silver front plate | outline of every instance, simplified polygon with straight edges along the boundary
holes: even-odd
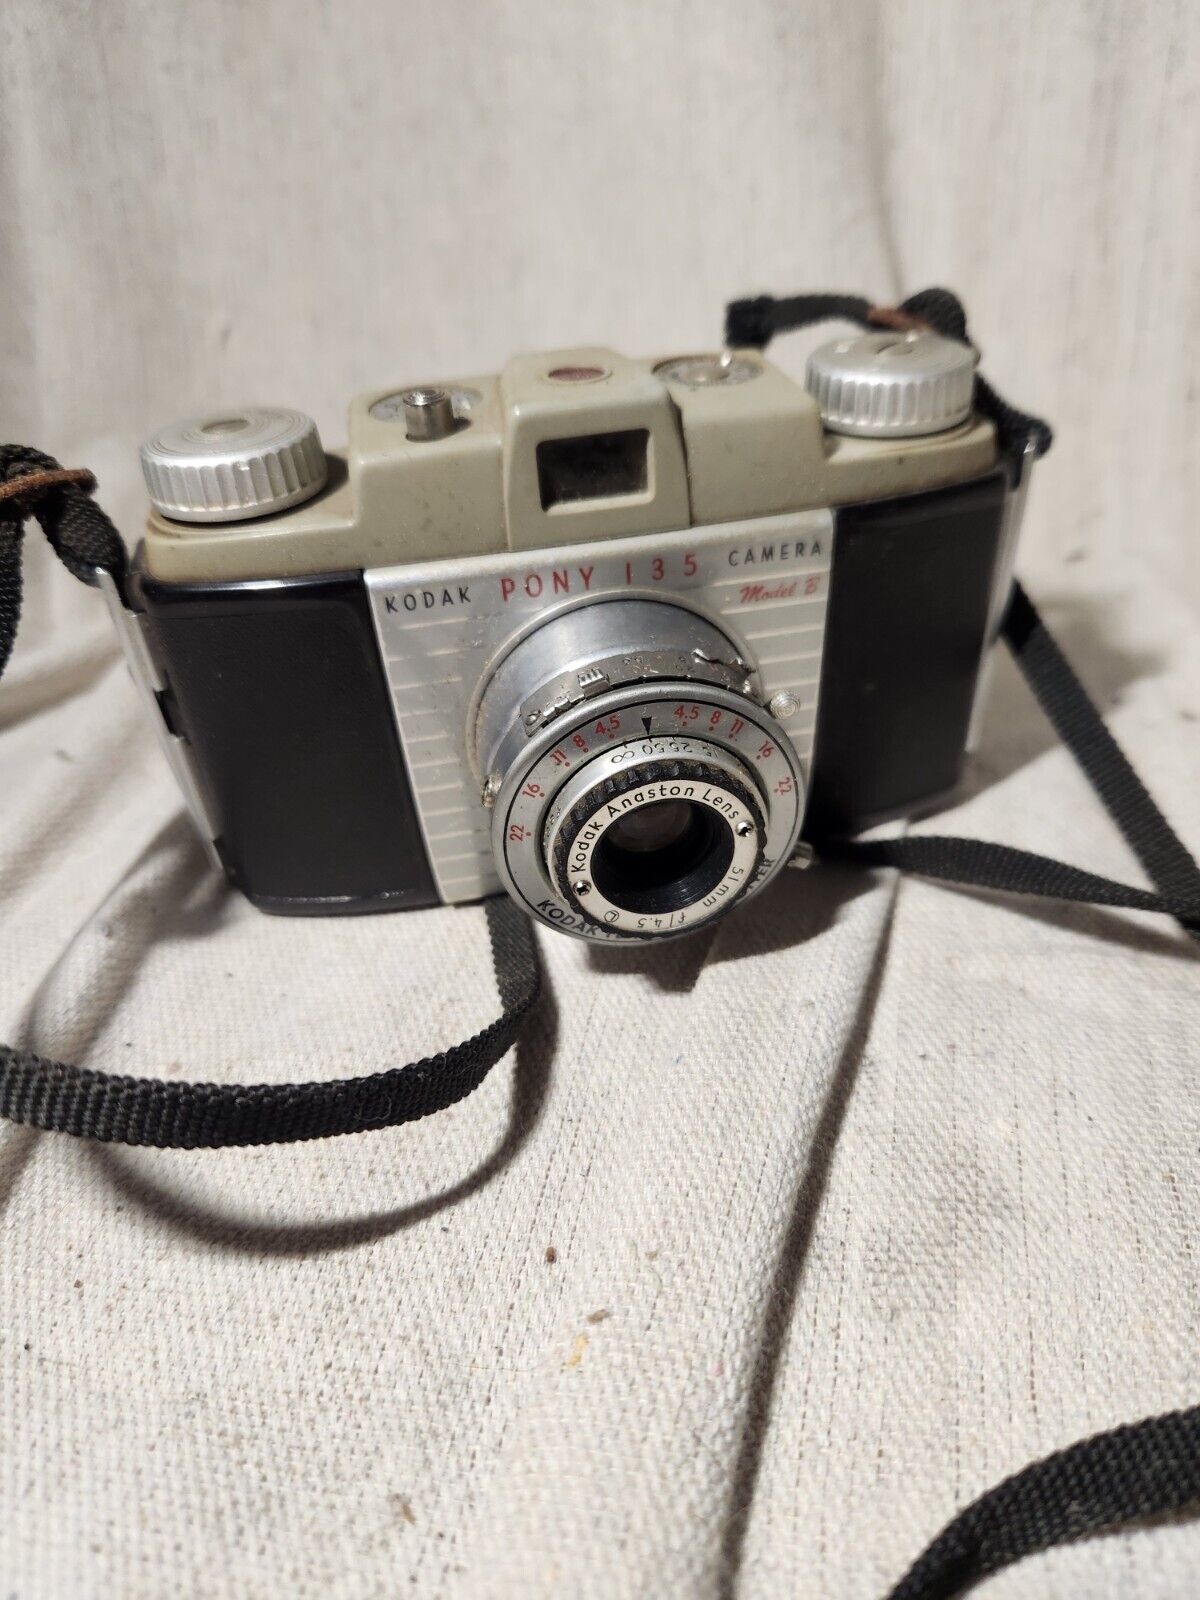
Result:
[[[473,768],[468,731],[482,681],[516,639],[564,608],[601,597],[636,595],[680,602],[717,622],[757,671],[763,701],[788,693],[798,704],[785,725],[807,782],[810,774],[833,542],[833,518],[829,509],[816,510],[542,551],[374,569],[364,574],[428,857],[442,899],[449,903],[490,896],[501,889],[490,846],[488,814],[480,801],[482,775]]]

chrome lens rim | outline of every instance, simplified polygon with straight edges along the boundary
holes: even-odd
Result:
[[[760,891],[792,854],[803,814],[804,779],[795,750],[783,729],[765,709],[741,695],[707,684],[666,681],[625,686],[589,703],[586,711],[563,717],[528,740],[512,760],[497,793],[492,812],[492,842],[501,884],[532,916],[572,936],[607,942],[678,936],[691,931]],[[544,846],[566,810],[564,786],[572,780],[573,792],[588,785],[573,780],[595,757],[623,750],[623,761],[683,759],[701,742],[716,751],[709,759],[729,764],[730,773],[749,772],[762,804],[762,847],[748,885],[701,915],[685,915],[668,928],[632,929],[618,922],[605,925],[586,915],[553,879]],[[702,741],[680,732],[681,726],[703,728]]]
[[[542,846],[553,883],[584,918],[599,927],[650,938],[695,927],[726,909],[750,887],[762,852],[765,832],[761,801],[749,771],[743,779],[718,776],[732,764],[705,761],[704,756],[716,748],[696,742],[694,754],[665,763],[651,758],[623,767],[620,789],[613,793],[612,763],[601,754],[578,774],[584,782],[580,799],[562,811]],[[679,843],[671,872],[663,874],[660,852],[651,852],[628,872],[629,881],[618,891],[615,864],[605,857],[616,829],[639,812],[669,802],[684,802],[701,825],[692,851],[686,834]],[[643,882],[633,881],[639,866]]]

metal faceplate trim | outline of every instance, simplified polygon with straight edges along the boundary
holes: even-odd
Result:
[[[111,573],[99,568],[97,581],[116,631],[126,665],[156,739],[176,780],[186,807],[199,835],[210,863],[219,871],[225,870],[215,847],[216,831],[190,745],[167,727],[158,698],[165,686],[151,653],[144,631],[144,618],[126,608]]]
[[[363,574],[427,854],[440,897],[449,903],[485,898],[504,888],[491,848],[491,817],[480,800],[480,775],[473,771],[468,726],[481,681],[516,639],[559,608],[586,599],[639,597],[675,601],[707,617],[744,649],[764,703],[785,690],[797,696],[800,710],[788,720],[786,736],[806,785],[811,766],[834,534],[832,510],[819,509],[542,550],[369,569]],[[690,700],[715,701],[721,692],[695,683]],[[586,705],[594,724],[601,700]],[[651,687],[633,692],[650,698]]]

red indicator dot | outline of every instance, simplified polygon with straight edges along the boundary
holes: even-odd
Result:
[[[608,376],[607,369],[593,365],[565,365],[550,369],[547,375],[553,382],[593,382]]]

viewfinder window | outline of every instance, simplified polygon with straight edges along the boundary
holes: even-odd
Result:
[[[541,503],[544,510],[589,500],[633,495],[645,492],[648,486],[649,430],[632,429],[615,432],[569,437],[544,441],[536,446],[536,455]]]

